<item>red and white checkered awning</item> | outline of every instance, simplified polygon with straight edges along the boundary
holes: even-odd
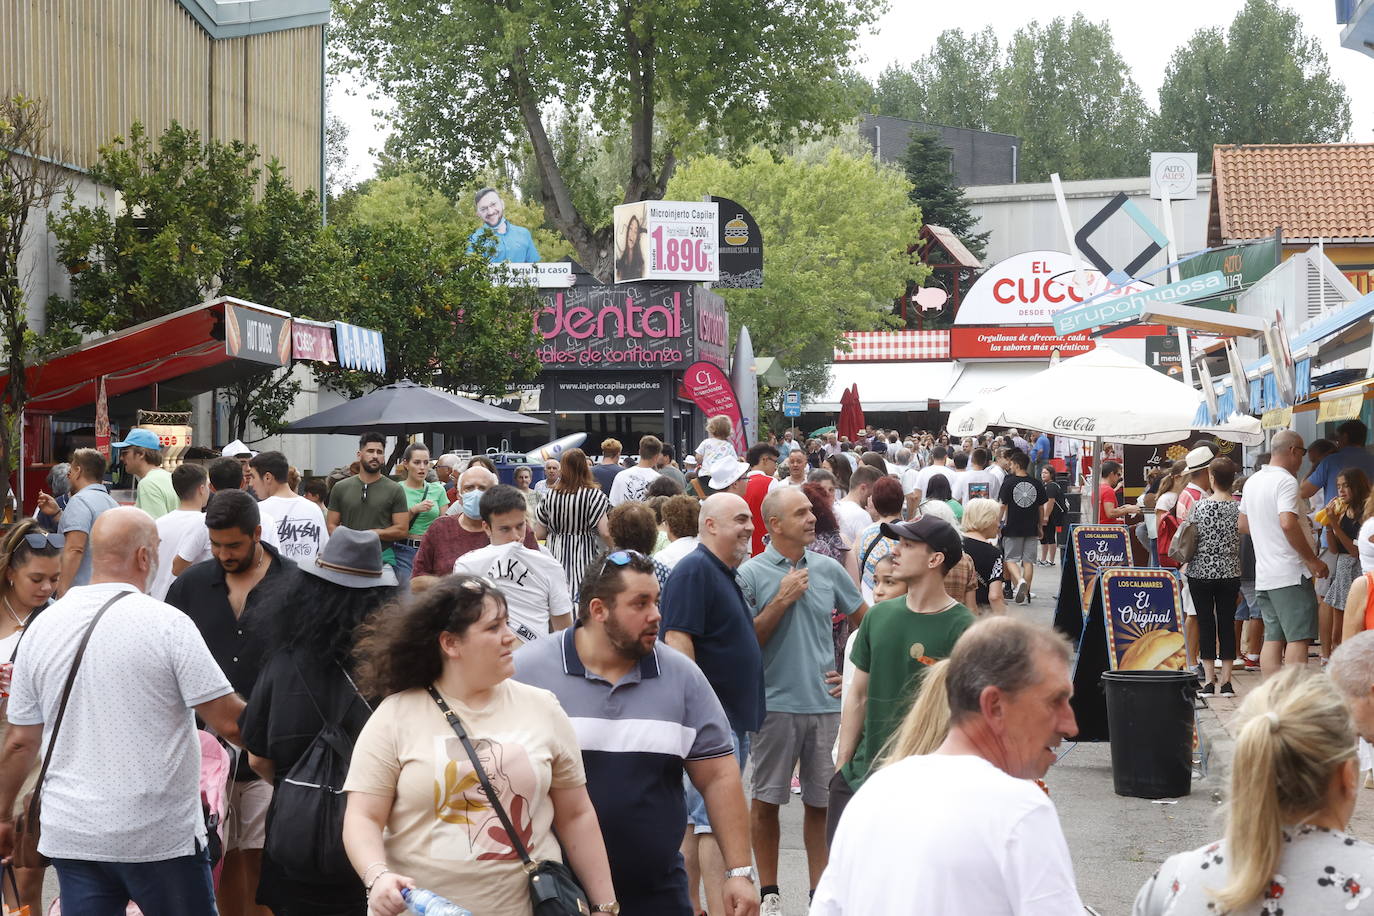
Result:
[[[946,330],[897,330],[883,331],[849,332],[845,335],[853,350],[847,353],[837,348],[834,352],[834,362],[949,360],[950,356],[950,333]]]

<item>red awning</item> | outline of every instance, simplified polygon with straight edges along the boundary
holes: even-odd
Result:
[[[224,385],[244,375],[289,362],[290,316],[282,312],[226,296],[60,351],[45,362],[30,365],[26,372],[28,392],[27,410],[48,413],[61,413],[96,403],[99,378],[106,377],[107,395],[111,400],[158,384],[162,401],[187,397]],[[238,335],[231,335],[240,355],[232,355],[226,341],[225,320],[226,306],[231,306],[239,321],[250,315],[273,327],[273,338],[283,327],[287,346],[284,356],[274,345],[273,356],[282,356],[279,360],[241,358],[246,351]]]

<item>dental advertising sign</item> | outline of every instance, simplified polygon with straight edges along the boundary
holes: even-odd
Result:
[[[724,299],[701,287],[683,283],[640,283],[630,284],[578,286],[563,290],[545,290],[540,293],[542,307],[536,324],[542,340],[536,352],[545,369],[559,371],[637,369],[679,370],[701,359],[725,369],[727,362],[728,330]]]

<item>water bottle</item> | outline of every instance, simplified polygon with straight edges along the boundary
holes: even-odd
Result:
[[[473,916],[471,911],[428,890],[403,888],[401,893],[408,906],[409,910],[421,916]]]

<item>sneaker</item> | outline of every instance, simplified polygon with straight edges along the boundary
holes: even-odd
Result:
[[[1229,681],[1220,687],[1220,695],[1233,697],[1236,696],[1236,691],[1232,683]]]
[[[1258,658],[1252,657],[1248,655],[1244,657],[1241,668],[1246,671],[1259,672],[1261,668]]]
[[[1191,669],[1196,678],[1199,682],[1206,682],[1206,675],[1202,663],[1200,662]]]
[[[801,795],[801,785],[798,777],[794,776],[791,780],[791,793],[795,795]]]
[[[1206,696],[1212,696],[1216,694],[1216,686],[1215,682],[1207,682],[1198,691],[1199,695]]]
[[[1016,604],[1025,604],[1029,603],[1029,585],[1024,579],[1016,586],[1015,597]]]
[[[760,916],[783,916],[783,912],[780,895],[771,893],[766,895],[762,898],[760,910]]]

